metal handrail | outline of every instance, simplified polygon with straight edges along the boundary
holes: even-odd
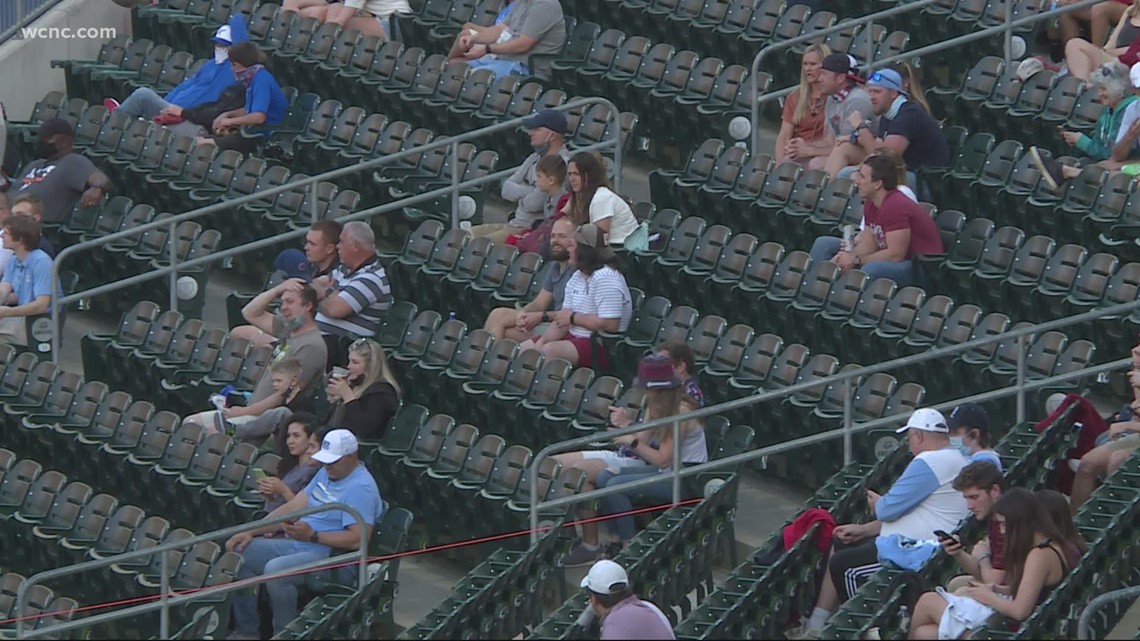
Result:
[[[1011,59],[1010,42],[1013,30],[1057,17],[1063,14],[1084,9],[1110,0],[1081,0],[1074,3],[1015,20],[1012,19],[1012,2],[1006,2],[1006,20],[1004,24],[991,26],[947,40],[898,54],[879,61],[868,61],[868,69],[881,68],[894,63],[934,53],[990,37],[1000,32],[1004,34],[1006,42],[1005,55],[1007,66]],[[760,120],[761,106],[766,103],[786,96],[795,91],[798,85],[759,95],[756,84],[752,83],[752,111],[751,118],[752,140],[752,149],[754,153],[760,148]],[[816,39],[828,30],[822,30],[768,47],[796,41],[803,42]],[[759,51],[753,62],[752,72],[753,76],[757,73],[759,60],[768,48]],[[842,23],[846,27],[853,23]]]
[[[1140,586],[1132,586],[1111,591],[1097,596],[1088,603],[1080,615],[1078,622],[1078,639],[1083,640],[1094,639],[1091,625],[1091,617],[1095,612],[1108,603],[1136,597],[1140,597]]]
[[[53,360],[58,359],[60,342],[60,309],[67,304],[98,295],[115,291],[163,276],[169,275],[170,310],[178,310],[177,285],[178,271],[212,263],[303,236],[308,230],[293,230],[179,263],[174,241],[178,224],[208,214],[230,209],[311,184],[310,200],[314,222],[317,218],[317,185],[321,182],[369,170],[449,145],[451,156],[451,184],[427,192],[363,210],[337,219],[342,222],[365,219],[446,195],[451,195],[452,227],[458,226],[458,197],[460,190],[483,185],[509,177],[517,168],[502,170],[483,177],[460,182],[458,171],[458,144],[483,136],[517,128],[531,116],[523,116],[491,125],[453,137],[442,137],[428,144],[323,173],[230,200],[225,200],[161,220],[157,220],[66,247],[59,252],[53,262],[51,275],[52,283],[50,318],[52,333],[51,352]],[[146,232],[161,227],[169,228],[169,264],[124,279],[60,297],[60,273],[65,259],[78,252],[106,245],[120,239],[137,237]],[[620,192],[622,167],[622,139],[620,112],[612,102],[603,97],[587,97],[570,101],[554,108],[563,112],[600,103],[608,107],[610,119],[606,127],[612,127],[611,139],[577,149],[584,151],[614,149],[614,190]]]
[[[609,430],[548,445],[536,454],[529,470],[531,529],[537,528],[539,510],[626,491],[658,482],[659,478],[627,483],[614,488],[603,488],[552,501],[540,502],[537,493],[537,475],[540,462],[551,455],[602,442],[609,442],[618,437],[669,426],[673,429],[674,443],[679,443],[679,422],[700,419],[838,383],[844,385],[844,428],[796,439],[713,462],[705,463],[681,469],[678,460],[680,447],[674,447],[672,470],[663,473],[673,475],[674,504],[680,500],[680,477],[726,466],[724,461],[745,462],[774,453],[841,437],[844,441],[844,463],[852,460],[852,434],[896,422],[906,416],[896,415],[854,425],[852,415],[852,381],[876,373],[904,367],[969,351],[980,346],[1016,339],[1019,344],[1016,384],[1012,387],[969,397],[972,402],[1017,395],[1016,421],[1025,421],[1025,392],[1053,383],[1079,379],[1103,371],[1111,371],[1131,361],[1126,359],[1095,367],[1029,382],[1025,374],[1025,355],[1032,335],[1112,316],[1119,316],[1140,310],[1140,299],[1036,325],[1029,326],[868,366],[842,371],[828,377],[800,383],[701,408],[676,417],[652,420],[622,428]],[[965,400],[943,403],[935,407],[950,407]]]
[[[760,63],[768,54],[812,41],[862,25],[868,25],[868,29],[873,29],[876,20],[881,20],[921,9],[939,2],[941,0],[917,0],[853,19],[842,21],[830,27],[806,34],[802,34],[790,39],[768,44],[759,49],[750,66],[751,90],[752,149],[754,154],[760,147],[759,116],[760,112],[758,100],[759,90],[755,79],[759,72]],[[868,37],[868,49],[867,56],[868,64],[874,59],[875,41]],[[786,95],[797,88],[794,85],[779,95]]]
[[[101,623],[146,613],[157,609],[161,610],[159,639],[169,639],[169,608],[180,604],[253,586],[279,578],[322,567],[337,565],[353,561],[359,565],[358,589],[363,589],[367,584],[368,527],[375,524],[366,523],[359,511],[344,503],[334,502],[296,512],[263,519],[181,540],[162,543],[156,546],[41,572],[26,579],[17,590],[17,606],[16,635],[18,639],[33,638],[97,625]],[[258,529],[265,526],[297,520],[304,517],[330,511],[342,511],[351,515],[359,526],[360,541],[358,550],[294,567],[277,573],[267,574],[171,596],[168,552]],[[62,576],[75,574],[133,560],[151,557],[161,553],[161,575],[160,598],[146,603],[56,625],[25,631],[25,610],[28,592],[32,586]]]
[[[0,44],[2,44],[10,39],[36,20],[64,0],[42,0],[41,4],[29,12],[27,8],[28,0],[6,0],[14,3],[16,8],[16,19],[12,26],[0,33]]]

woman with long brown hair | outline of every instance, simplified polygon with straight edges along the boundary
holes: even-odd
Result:
[[[1069,572],[1072,562],[1065,538],[1040,500],[1033,492],[1022,488],[1014,488],[1003,494],[994,507],[993,517],[1003,533],[1005,546],[1004,555],[1006,585],[987,585],[974,583],[958,593],[1009,618],[1021,621],[1027,619]],[[928,592],[917,601],[908,639],[940,639],[952,627],[942,620],[949,614],[949,598],[938,592]]]
[[[616,453],[608,450],[566,453],[557,457],[566,465],[573,465],[587,470],[592,487],[604,487],[657,475],[672,467],[674,447],[681,447],[680,457],[683,464],[699,464],[708,460],[703,424],[697,420],[682,420],[680,428],[681,438],[679,445],[674,443],[672,425],[615,438],[613,442],[621,447]],[[666,355],[656,353],[642,358],[634,385],[645,389],[645,408],[643,422],[667,418],[694,411],[700,406],[685,393],[683,382],[675,375],[671,359]],[[663,476],[661,483],[601,500],[601,512],[607,514],[623,514],[630,510],[622,507],[638,499],[672,499],[672,480]],[[566,555],[563,566],[570,567],[591,563],[601,555],[596,522],[583,525],[582,541]],[[609,522],[623,543],[633,538],[633,516],[623,515]],[[615,429],[633,425],[637,417],[623,408],[611,407],[610,422]]]
[[[638,223],[628,203],[610,188],[604,163],[598,154],[591,152],[580,152],[571,157],[567,165],[567,177],[572,194],[563,211],[579,227],[588,223],[593,223],[606,234],[608,246],[618,248],[637,227]]]

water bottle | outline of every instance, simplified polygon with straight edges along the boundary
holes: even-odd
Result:
[[[452,312],[449,312],[448,320],[455,320],[456,318],[456,314],[454,311],[450,311]]]
[[[211,403],[218,411],[223,411],[226,407],[226,396],[218,393],[210,395],[209,399]]]
[[[853,252],[853,246],[855,233],[853,224],[846,224],[843,228],[843,243],[842,250],[846,252]]]
[[[1051,0],[1048,11],[1052,12],[1058,8],[1059,4],[1059,0]],[[1055,17],[1051,22],[1051,26],[1055,29],[1059,27],[1059,17]]]

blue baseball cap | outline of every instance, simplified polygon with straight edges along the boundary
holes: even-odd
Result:
[[[884,69],[873,72],[867,80],[867,86],[876,86],[895,91],[907,96],[907,92],[904,88],[902,79],[899,73],[891,69]]]
[[[312,276],[311,271],[311,265],[307,259],[303,251],[296,249],[286,249],[278,255],[274,262],[274,268],[283,275],[284,279],[300,278],[307,282],[311,280]]]

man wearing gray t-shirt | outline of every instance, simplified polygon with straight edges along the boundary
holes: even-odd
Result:
[[[13,201],[21,195],[34,195],[43,205],[43,222],[48,224],[65,222],[77,201],[85,207],[95,206],[111,189],[111,181],[89,159],[73,151],[73,132],[69,122],[61,119],[53,119],[44,122],[39,128],[35,148],[38,159],[28,163],[17,172],[8,190],[8,196]]]
[[[816,143],[807,143],[801,140],[794,139],[788,144],[799,147],[797,158],[810,158],[808,169],[824,169],[833,180],[843,168],[861,163],[867,153],[851,137],[856,128],[848,121],[856,111],[865,116],[873,112],[869,94],[858,85],[857,64],[853,57],[844,53],[833,53],[824,58],[820,71],[820,89],[826,95],[824,137]]]
[[[497,76],[516,74],[537,76],[543,79],[550,79],[549,61],[538,62],[536,69],[529,69],[531,55],[558,55],[566,41],[567,35],[563,10],[558,0],[515,0],[505,22],[488,27],[472,28],[458,36],[452,51],[453,59],[466,60],[471,68],[487,68],[493,70]]]
[[[561,310],[567,282],[576,269],[570,262],[569,244],[572,240],[575,228],[568,216],[554,221],[549,238],[552,267],[547,273],[542,288],[533,300],[521,309],[517,309],[506,307],[493,309],[488,316],[484,326],[485,330],[492,333],[497,339],[506,337],[521,343],[531,337],[530,333],[543,322],[548,322],[548,312]]]

